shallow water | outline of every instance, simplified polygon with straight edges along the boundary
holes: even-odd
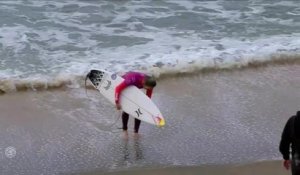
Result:
[[[240,71],[220,72],[195,76],[171,78],[160,81],[154,92],[153,100],[159,106],[166,120],[166,126],[162,129],[142,122],[139,138],[135,138],[132,133],[133,127],[133,121],[130,117],[129,138],[125,138],[119,127],[121,126],[120,113],[96,91],[88,90],[87,96],[84,89],[73,89],[63,90],[6,94],[1,96],[0,105],[1,114],[0,123],[0,152],[1,174],[54,174],[98,171],[103,172],[122,170],[138,167],[160,167],[178,165],[184,166],[213,164],[214,165],[253,162],[260,160],[267,160],[280,159],[278,148],[281,132],[287,119],[299,109],[300,100],[299,85],[300,79],[299,65],[270,67]]]
[[[4,91],[14,91],[17,86],[23,88],[48,88],[71,83],[78,86],[81,82],[77,78],[83,76],[91,69],[105,69],[116,72],[122,72],[132,70],[142,71],[156,75],[198,71],[207,68],[228,68],[246,66],[250,63],[257,62],[271,61],[276,58],[284,62],[294,58],[299,59],[300,48],[299,17],[299,1],[283,1],[279,0],[265,1],[244,0],[240,2],[222,0],[210,1],[175,0],[129,1],[90,0],[86,1],[79,0],[69,1],[1,0],[0,5],[0,55],[0,89]]]

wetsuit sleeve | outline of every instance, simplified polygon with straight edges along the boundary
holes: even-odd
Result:
[[[279,147],[279,149],[282,155],[284,160],[289,160],[290,150],[290,146],[292,141],[291,134],[290,129],[291,131],[292,118],[290,118],[287,122],[282,133],[281,139]]]
[[[153,90],[151,89],[147,89],[146,94],[150,99],[152,96],[152,94]]]
[[[115,103],[118,104],[119,104],[121,92],[127,87],[127,85],[125,81],[124,81],[118,85],[115,89]]]

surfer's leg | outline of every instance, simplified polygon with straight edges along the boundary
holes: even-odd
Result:
[[[135,118],[134,127],[134,132],[137,133],[138,133],[141,121],[141,120]]]
[[[300,175],[300,161],[298,156],[293,156],[292,161],[291,169],[292,171],[292,175]]]
[[[127,126],[128,124],[129,114],[128,114],[124,112],[122,114],[122,119],[123,127],[122,127],[124,131],[127,131],[128,127]]]

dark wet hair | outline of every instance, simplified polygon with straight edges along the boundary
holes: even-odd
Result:
[[[152,88],[156,86],[156,81],[155,77],[146,75],[145,78],[145,86],[147,86],[152,87]]]
[[[300,117],[300,111],[297,111],[297,112],[296,116]]]

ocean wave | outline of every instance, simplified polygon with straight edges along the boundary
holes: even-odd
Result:
[[[237,60],[228,62],[220,57],[210,60],[210,62],[192,61],[188,63],[179,63],[175,65],[167,65],[169,66],[161,65],[155,65],[148,70],[151,74],[161,79],[171,77],[191,75],[199,74],[212,73],[220,71],[228,71],[241,70],[255,68],[270,66],[288,64],[300,64],[300,53],[289,53],[291,54],[283,53],[278,53],[262,57],[256,56],[257,57],[250,56],[252,57],[245,57],[242,59]]]
[[[48,90],[66,88],[78,88],[82,85],[80,85],[83,78],[83,76],[78,75],[66,74],[62,74],[55,77],[50,77],[42,76],[31,78],[33,77],[23,78],[9,78],[1,79],[0,82],[0,94],[16,92],[29,90],[34,91]]]
[[[289,54],[281,54],[271,55],[263,59],[259,58],[245,59],[242,61],[227,63],[225,63],[220,60],[216,59],[209,63],[204,64],[200,62],[194,61],[186,63],[178,63],[173,65],[167,64],[162,63],[164,62],[159,62],[147,68],[144,67],[140,68],[136,68],[136,70],[149,74],[153,75],[159,80],[172,77],[181,76],[185,76],[217,72],[222,71],[228,71],[241,70],[261,67],[278,65],[287,64],[300,64],[300,53]],[[45,76],[32,77],[24,78],[4,78],[0,79],[0,94],[17,92],[24,91],[37,91],[59,89],[77,88],[81,88],[85,87],[85,78],[86,74],[80,74],[82,75],[67,73],[69,74],[64,73],[53,77]],[[86,88],[92,88],[91,82],[88,82]],[[86,73],[89,71],[87,69]]]

